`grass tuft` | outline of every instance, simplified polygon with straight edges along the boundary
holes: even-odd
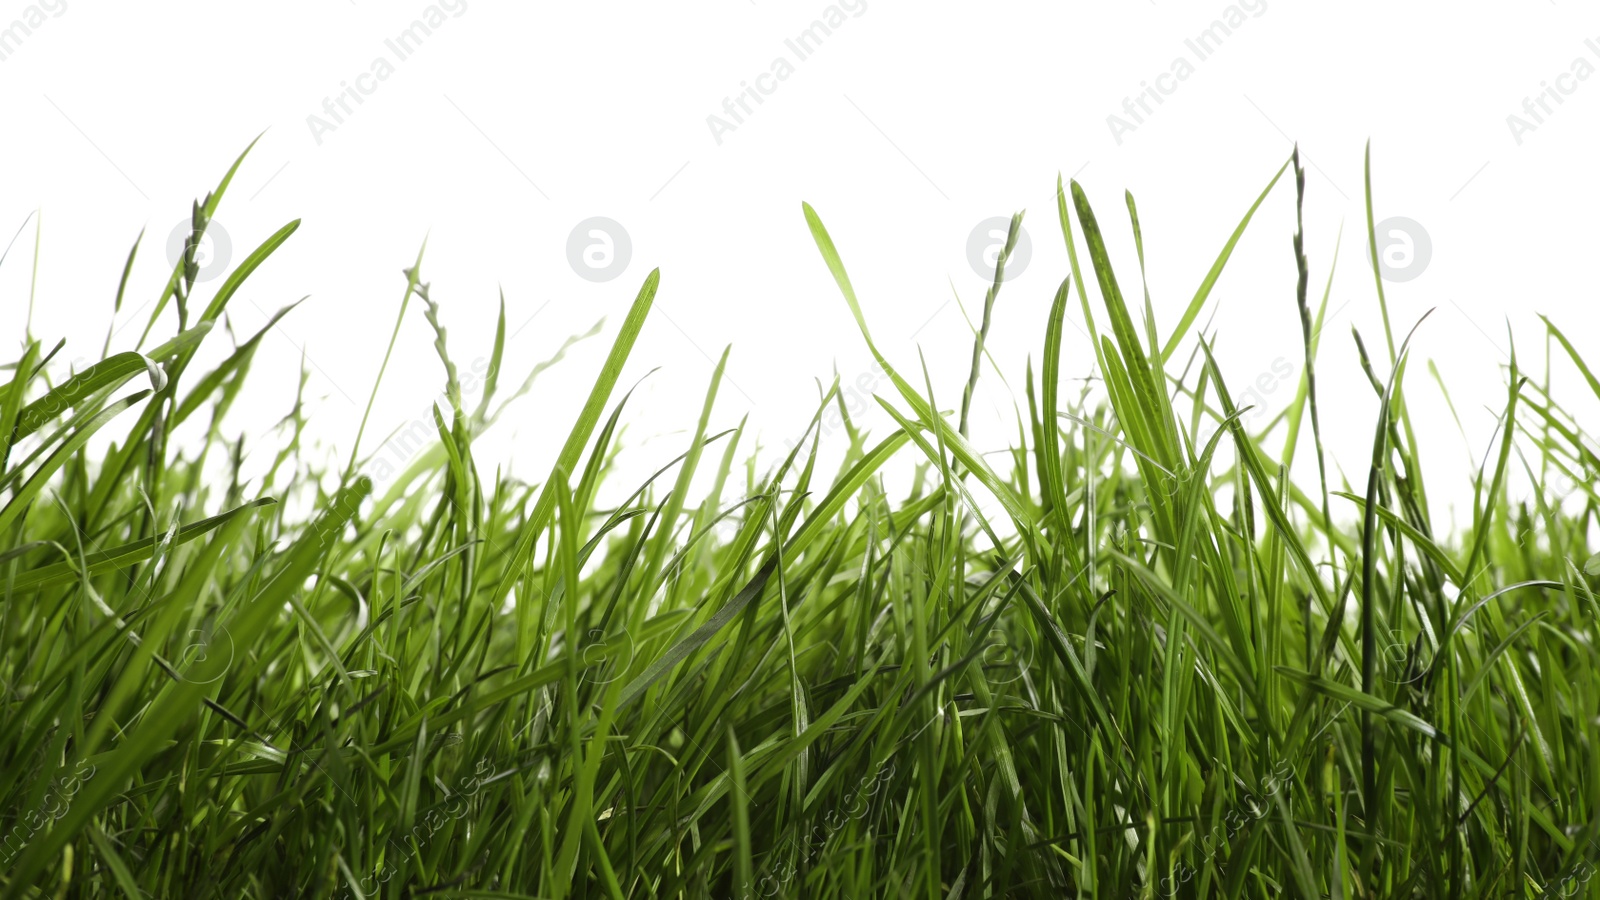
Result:
[[[419,257],[406,273],[394,334],[417,298],[433,330],[448,408],[434,407],[435,444],[375,489],[372,457],[322,461],[299,444],[307,420],[299,403],[270,433],[231,433],[226,414],[249,391],[258,340],[221,327],[231,298],[296,230],[293,221],[269,237],[207,298],[199,297],[191,251],[178,261],[137,344],[59,380],[46,373],[59,349],[26,333],[0,399],[0,897],[1141,897],[1507,897],[1582,893],[1600,850],[1600,554],[1594,553],[1600,444],[1552,398],[1553,385],[1510,364],[1500,428],[1474,481],[1471,525],[1445,534],[1432,525],[1404,381],[1407,340],[1395,346],[1379,279],[1387,355],[1343,374],[1314,365],[1332,278],[1314,309],[1298,152],[1250,205],[1172,330],[1161,330],[1149,296],[1129,307],[1086,190],[1058,180],[1057,211],[1072,265],[1054,297],[1013,446],[996,455],[974,444],[966,423],[1021,212],[1013,220],[961,378],[959,412],[940,408],[925,360],[919,387],[875,345],[843,260],[816,209],[802,209],[821,256],[894,390],[877,398],[894,427],[872,439],[844,411],[848,447],[836,473],[819,468],[820,424],[839,387],[824,392],[804,439],[763,475],[718,401],[725,351],[684,450],[614,509],[597,507],[629,396],[615,389],[661,283],[659,270],[645,279],[546,478],[536,484],[479,469],[473,442],[571,343],[498,401],[505,336],[503,304],[482,399],[468,406]],[[1267,225],[1293,237],[1295,302],[1306,361],[1292,407],[1259,434],[1247,429],[1206,334],[1190,333],[1241,236],[1287,170],[1296,189],[1294,222]],[[1318,395],[1373,388],[1373,448],[1363,491],[1328,483]],[[1100,381],[1074,398],[1061,391],[1062,327],[1074,290],[1091,335]],[[1547,319],[1545,336],[1600,399],[1600,386],[1569,337]],[[192,212],[196,247],[244,156]],[[198,348],[233,340],[215,368],[200,372]],[[265,477],[246,479],[242,461],[254,452],[274,461]],[[1136,205],[1125,196],[1144,286],[1144,247]],[[914,465],[910,489],[891,492],[888,466]],[[1307,412],[1313,453],[1294,454]],[[115,296],[120,311],[138,243]]]

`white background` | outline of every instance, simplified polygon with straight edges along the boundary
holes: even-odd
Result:
[[[852,385],[871,359],[804,226],[800,201],[816,206],[843,254],[881,348],[908,373],[925,353],[942,407],[958,405],[972,340],[956,296],[976,321],[987,281],[967,263],[968,237],[979,222],[1025,208],[1032,260],[1002,291],[990,345],[1013,389],[986,371],[974,417],[980,444],[998,450],[1012,436],[1026,358],[1040,358],[1048,301],[1069,267],[1053,204],[1057,173],[1079,179],[1095,205],[1130,300],[1140,291],[1121,192],[1138,197],[1158,323],[1170,330],[1237,221],[1298,140],[1308,165],[1307,242],[1315,301],[1344,228],[1319,367],[1334,478],[1363,483],[1377,402],[1355,362],[1353,325],[1386,373],[1387,355],[1365,243],[1361,153],[1371,138],[1377,220],[1404,216],[1425,228],[1433,253],[1419,276],[1386,285],[1397,336],[1434,307],[1414,346],[1451,388],[1464,438],[1423,365],[1407,381],[1436,501],[1461,503],[1505,399],[1503,370],[1513,334],[1522,364],[1542,373],[1544,312],[1597,361],[1594,262],[1600,76],[1558,82],[1574,89],[1535,124],[1522,105],[1582,60],[1600,67],[1600,13],[1575,2],[1295,4],[1258,0],[1202,62],[1187,44],[1228,13],[1226,2],[1041,3],[858,2],[802,63],[786,44],[826,14],[825,2],[530,4],[458,0],[403,62],[386,44],[428,13],[426,2],[135,3],[0,0],[0,24],[44,20],[28,33],[13,32],[0,65],[0,240],[43,211],[32,334],[70,342],[60,359],[97,358],[128,246],[148,229],[112,349],[131,349],[170,271],[165,240],[250,140],[266,129],[217,214],[237,261],[291,218],[305,223],[230,305],[233,329],[252,334],[277,307],[310,296],[265,342],[232,428],[250,432],[267,458],[266,428],[289,410],[303,353],[309,369],[312,431],[330,453],[348,453],[404,289],[402,272],[427,236],[425,270],[462,368],[488,353],[501,289],[511,331],[505,385],[603,316],[608,327],[542,380],[480,451],[526,478],[542,478],[639,283],[659,264],[662,290],[622,385],[659,366],[631,405],[627,467],[645,473],[680,451],[721,348],[734,345],[713,428],[731,427],[747,412],[770,457],[801,430],[834,367]],[[1286,177],[1257,215],[1205,310],[1235,392],[1283,359],[1299,377],[1301,346],[1294,297],[1293,184]],[[412,304],[365,446],[426,412],[443,379],[420,304]],[[568,264],[568,234],[594,215],[622,223],[632,259],[616,280],[593,283]],[[0,310],[9,358],[28,318],[34,222],[0,269]],[[736,129],[714,135],[707,118],[782,57],[795,69]],[[1115,135],[1107,120],[1182,57],[1195,70],[1132,130]],[[335,128],[317,134],[307,120],[381,58],[394,68]],[[1064,369],[1077,379],[1093,368],[1074,299]],[[1581,421],[1593,421],[1594,401],[1568,367],[1556,374]],[[1263,400],[1273,414],[1293,395],[1288,382]],[[1513,135],[1511,113],[1537,126]]]

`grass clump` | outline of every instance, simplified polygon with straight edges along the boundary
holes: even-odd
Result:
[[[893,389],[877,399],[896,427],[869,438],[831,386],[792,452],[759,475],[743,424],[721,431],[719,362],[684,452],[618,505],[598,505],[628,401],[616,383],[658,289],[656,272],[644,282],[549,475],[533,484],[479,468],[472,443],[517,392],[500,391],[505,317],[480,402],[468,409],[418,257],[400,307],[422,300],[447,378],[433,446],[375,490],[358,449],[333,471],[300,449],[300,406],[269,436],[228,437],[224,416],[247,391],[260,332],[239,340],[209,372],[190,369],[241,284],[296,228],[277,231],[200,307],[192,260],[180,261],[149,321],[174,308],[177,333],[52,382],[46,365],[59,350],[27,336],[0,395],[0,894],[4,897],[1156,897],[1508,897],[1585,891],[1600,844],[1600,623],[1595,595],[1596,440],[1552,400],[1550,383],[1509,364],[1501,428],[1474,483],[1470,526],[1447,535],[1432,524],[1405,393],[1406,343],[1392,340],[1353,377],[1314,369],[1329,289],[1314,295],[1302,229],[1296,229],[1297,299],[1306,363],[1294,403],[1265,429],[1249,431],[1204,338],[1181,369],[1177,355],[1238,239],[1285,172],[1305,191],[1296,157],[1266,185],[1171,332],[1125,296],[1086,193],[1058,182],[1058,212],[1073,268],[1057,292],[1010,452],[996,458],[968,439],[966,419],[1002,277],[989,292],[958,412],[877,349],[839,252],[813,209],[803,211],[823,258]],[[1315,401],[1329,388],[1374,392],[1373,453],[1361,484],[1328,483]],[[1100,389],[1063,397],[1061,329],[1074,301],[1093,335]],[[844,462],[833,472],[819,464],[818,423],[836,406],[845,428]],[[893,460],[916,460],[911,489],[891,494],[883,470]],[[1600,385],[1553,322],[1546,345]],[[228,178],[194,212],[196,244],[228,187]],[[1315,444],[1316,475],[1290,478],[1297,444]],[[274,460],[260,479],[240,474],[250,452]],[[1144,266],[1136,206],[1128,215]],[[1537,488],[1514,499],[1514,475]]]

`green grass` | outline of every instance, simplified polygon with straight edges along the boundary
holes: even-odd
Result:
[[[1600,558],[1593,557],[1600,444],[1551,398],[1552,378],[1508,365],[1502,424],[1472,484],[1435,489],[1473,497],[1467,525],[1447,534],[1433,524],[1409,409],[1444,398],[1409,387],[1403,322],[1357,372],[1315,366],[1332,279],[1307,269],[1306,239],[1294,222],[1299,285],[1278,314],[1301,321],[1305,363],[1293,403],[1264,428],[1246,430],[1206,341],[1190,331],[1246,226],[1289,234],[1287,223],[1251,219],[1271,191],[1305,188],[1297,157],[1271,178],[1171,331],[1113,273],[1101,231],[1131,226],[1145,265],[1133,198],[1123,225],[1073,183],[1058,184],[1058,219],[1071,257],[1017,411],[1015,445],[999,455],[968,440],[966,412],[986,361],[989,323],[1006,312],[997,271],[970,360],[951,360],[964,395],[933,397],[929,373],[879,353],[843,261],[873,247],[836,247],[815,210],[803,208],[818,248],[891,386],[877,399],[897,427],[869,437],[833,385],[790,456],[764,474],[753,461],[754,438],[716,402],[725,355],[684,450],[616,506],[599,506],[629,398],[617,380],[657,293],[658,273],[645,280],[582,409],[547,477],[529,484],[477,465],[472,442],[521,390],[503,391],[504,314],[480,401],[468,407],[418,256],[397,311],[432,323],[450,408],[436,408],[437,441],[374,490],[370,441],[338,461],[303,448],[300,404],[273,431],[241,437],[226,414],[250,396],[259,331],[226,347],[228,301],[298,224],[281,228],[206,299],[194,294],[194,266],[178,264],[138,346],[52,382],[62,347],[27,337],[0,393],[0,897],[274,897],[1447,897],[1600,896],[1587,876],[1600,852]],[[1328,483],[1316,393],[1371,391],[1373,451],[1358,484]],[[1061,326],[1075,302],[1095,337],[1096,385],[1063,396]],[[1600,398],[1600,385],[1554,322],[1544,347]],[[834,406],[843,420],[843,464],[823,467],[815,435]],[[885,468],[916,464],[910,491],[890,494]],[[202,232],[228,189],[227,178],[194,212]],[[202,343],[224,347],[216,368],[192,367]],[[263,478],[239,474],[245,456],[273,461]]]

